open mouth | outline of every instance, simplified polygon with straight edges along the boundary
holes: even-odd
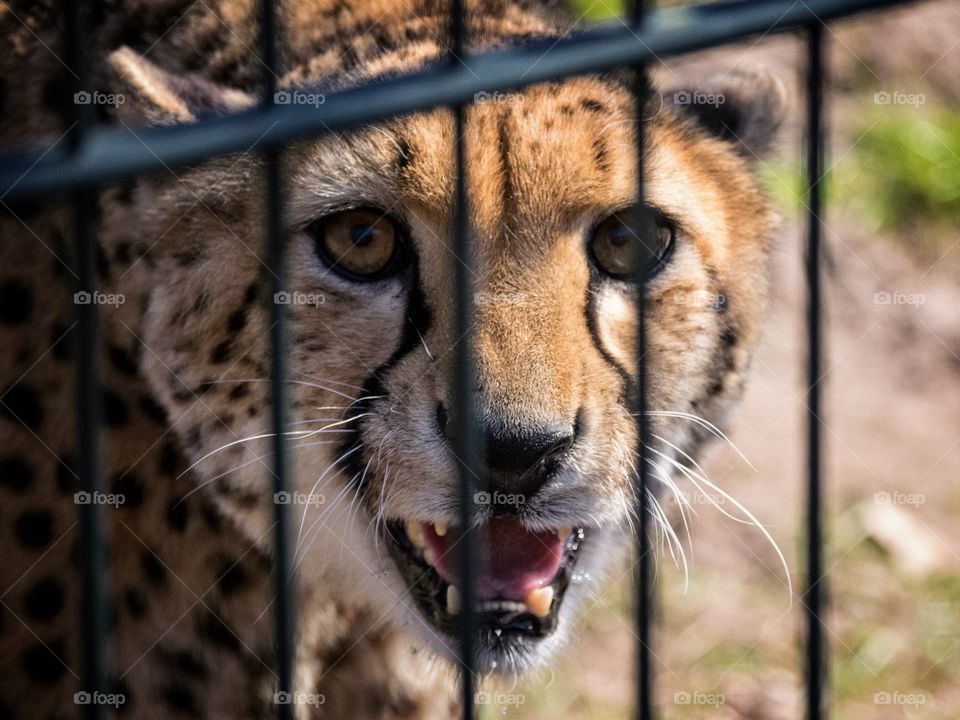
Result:
[[[474,608],[482,632],[490,633],[500,643],[513,633],[543,639],[556,628],[559,609],[570,581],[578,554],[586,536],[584,528],[567,528],[538,532],[527,530],[516,518],[493,518],[477,529],[477,570],[474,581]],[[461,535],[458,528],[439,523],[391,521],[387,525],[387,544],[422,613],[438,629],[451,636],[456,630],[456,617],[462,611],[463,599],[457,585],[459,580],[458,545]]]

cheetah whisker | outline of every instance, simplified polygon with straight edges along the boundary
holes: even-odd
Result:
[[[703,418],[689,413],[678,411],[647,411],[646,414],[652,416],[671,417],[685,419],[692,421],[708,430],[717,438],[728,444],[749,467],[756,472],[759,472],[746,456],[727,435],[714,424]]]

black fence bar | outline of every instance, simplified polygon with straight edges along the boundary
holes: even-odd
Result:
[[[646,279],[640,276],[637,281],[636,379],[631,410],[636,413],[637,445],[636,451],[637,475],[634,504],[636,515],[635,550],[637,557],[634,575],[634,595],[636,634],[636,669],[637,677],[635,717],[639,720],[651,720],[654,716],[654,678],[652,644],[652,635],[654,592],[653,558],[651,538],[653,527],[652,519],[649,445],[651,434],[648,410],[646,306]],[[634,229],[639,238],[643,238],[641,210],[644,205],[644,176],[646,137],[644,116],[648,91],[647,70],[643,65],[634,69],[634,91],[637,182]]]
[[[275,498],[287,492],[289,459],[285,433],[287,418],[287,355],[286,306],[276,301],[278,294],[286,291],[286,249],[283,217],[284,207],[281,150],[271,147],[263,152],[265,189],[265,240],[267,248],[267,269],[269,290],[265,296],[269,307],[271,366],[270,380],[271,394],[271,418],[273,433],[273,489]],[[295,707],[289,695],[294,691],[294,633],[296,584],[290,556],[289,504],[274,501],[273,566],[276,597],[274,610],[277,692],[274,696],[278,720],[293,720]],[[260,57],[263,67],[261,112],[268,112],[274,105],[274,97],[277,87],[277,20],[274,0],[263,0],[260,4]]]
[[[822,336],[821,274],[824,150],[823,104],[824,92],[823,26],[816,22],[807,31],[806,121],[807,125],[806,157],[807,233],[805,253],[805,268],[808,297],[806,322],[807,330],[807,542],[807,573],[804,600],[806,619],[806,718],[816,720],[828,717],[828,649],[823,627],[826,596],[823,555],[821,398]]]
[[[159,162],[173,168],[228,153],[242,151],[258,142],[261,147],[279,147],[304,138],[377,121],[403,113],[469,101],[477,91],[496,89],[505,91],[553,79],[632,66],[761,34],[772,34],[863,11],[903,4],[904,0],[761,0],[743,1],[696,7],[653,10],[640,33],[622,26],[596,30],[565,39],[549,47],[531,45],[470,56],[440,74],[433,68],[403,77],[328,95],[325,104],[306,114],[296,105],[275,105],[267,109],[240,113],[186,126],[146,129],[135,137],[125,129],[97,130],[79,153],[69,155],[54,148],[41,160],[44,150],[0,158],[0,194],[15,199],[43,192],[61,191],[158,170]]]
[[[96,289],[96,239],[93,234],[90,215],[97,202],[95,190],[87,188],[76,190],[70,197],[71,220],[74,236],[75,293],[73,297],[77,323],[75,374],[78,473],[80,490],[92,498],[102,491],[101,462],[101,387],[99,365],[99,321],[97,304],[93,300]],[[105,588],[107,584],[107,554],[101,505],[92,501],[77,504],[80,541],[81,602],[79,610],[81,655],[80,691],[92,693],[108,693],[106,663],[107,616]],[[61,4],[65,61],[70,78],[63,104],[71,110],[65,119],[68,124],[66,145],[71,154],[81,153],[88,138],[93,119],[92,105],[75,102],[77,93],[89,90],[89,63],[87,55],[87,4],[78,0],[64,0]],[[104,704],[93,702],[83,706],[82,715],[89,720],[99,720],[108,714]]]
[[[451,381],[452,397],[451,411],[454,422],[454,452],[459,462],[458,479],[461,533],[456,549],[459,565],[459,590],[461,598],[457,626],[460,649],[462,715],[467,720],[474,718],[475,692],[476,647],[478,624],[475,608],[475,574],[477,567],[477,530],[474,523],[476,510],[475,493],[480,487],[479,478],[485,473],[475,412],[474,392],[473,321],[473,250],[470,238],[470,220],[466,173],[466,117],[468,105],[458,104],[453,107],[455,140],[454,154],[455,172],[454,216],[453,220],[455,281],[455,359]],[[450,51],[447,70],[455,72],[465,53],[466,16],[463,0],[452,0],[450,4]]]

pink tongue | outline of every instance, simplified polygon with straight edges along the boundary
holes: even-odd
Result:
[[[532,590],[548,585],[557,573],[563,557],[563,542],[555,532],[532,532],[527,530],[516,520],[499,518],[492,520],[477,533],[478,549],[478,572],[475,582],[476,597],[483,599],[505,599],[523,601]],[[450,528],[442,538],[436,534],[432,524],[423,524],[423,531],[428,545],[438,558],[434,567],[446,582],[456,585],[460,584],[457,553],[459,534],[456,528]]]

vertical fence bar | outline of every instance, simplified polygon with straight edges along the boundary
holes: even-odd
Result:
[[[465,153],[466,105],[459,104],[453,107],[455,126],[455,191],[453,229],[454,233],[455,301],[456,314],[454,335],[456,346],[452,383],[454,431],[454,451],[459,461],[459,495],[461,536],[458,541],[459,587],[462,598],[458,621],[461,669],[461,701],[463,718],[470,720],[474,717],[477,620],[474,599],[474,581],[476,565],[476,529],[474,525],[475,493],[484,470],[481,463],[474,404],[473,311],[473,284],[472,280],[473,254],[469,236],[469,207],[467,194]],[[449,66],[453,67],[465,56],[465,12],[463,0],[450,0],[450,49]]]
[[[652,544],[651,540],[652,524],[651,495],[648,446],[651,433],[648,411],[646,300],[646,289],[643,276],[639,276],[637,282],[637,329],[636,342],[637,362],[632,411],[636,413],[637,440],[636,459],[638,475],[635,491],[634,506],[637,519],[635,545],[637,563],[634,575],[635,620],[637,637],[636,654],[636,700],[635,717],[639,720],[651,720],[654,716],[654,680],[652,644],[652,630],[655,604]],[[633,68],[633,92],[635,119],[637,185],[633,229],[639,234],[642,227],[641,211],[644,205],[645,102],[649,89],[646,65],[638,65]],[[631,21],[637,33],[642,30],[647,4],[644,0],[634,0],[631,4]]]
[[[264,152],[267,264],[270,288],[266,298],[269,307],[271,364],[271,420],[273,428],[273,446],[274,498],[288,490],[288,458],[284,432],[287,412],[286,367],[287,347],[285,305],[275,301],[277,294],[285,291],[286,265],[283,219],[284,204],[283,199],[280,149],[270,148]],[[275,636],[277,667],[277,717],[281,720],[293,720],[294,708],[291,698],[294,671],[293,628],[295,619],[294,598],[296,587],[290,560],[289,505],[274,501],[274,566],[276,599],[275,604]],[[268,107],[274,102],[278,63],[276,10],[274,0],[262,0],[260,49],[263,66],[263,106]]]
[[[810,720],[818,720],[827,717],[828,655],[822,622],[826,599],[823,554],[822,482],[821,395],[822,339],[821,259],[824,153],[823,103],[824,79],[822,24],[814,21],[807,30],[807,99],[806,107],[807,141],[806,152],[807,233],[805,253],[805,271],[808,297],[806,320],[808,352],[807,365],[807,560],[805,596],[806,638],[806,717]]]
[[[101,463],[101,398],[98,353],[99,322],[97,305],[93,300],[96,289],[96,264],[97,242],[90,224],[90,214],[97,201],[96,191],[82,190],[72,194],[70,201],[74,242],[76,279],[74,301],[77,322],[78,340],[76,348],[76,409],[79,486],[91,499],[102,490]],[[80,690],[95,695],[108,692],[106,668],[106,605],[104,588],[107,584],[107,555],[100,504],[93,501],[79,504],[81,582],[80,635],[82,662]],[[93,104],[77,102],[77,93],[90,91],[86,28],[88,4],[79,0],[62,0],[64,58],[69,78],[65,107],[69,107],[67,143],[71,152],[80,152],[93,121]],[[98,720],[106,716],[105,706],[96,700],[83,706],[83,716],[90,720]]]

